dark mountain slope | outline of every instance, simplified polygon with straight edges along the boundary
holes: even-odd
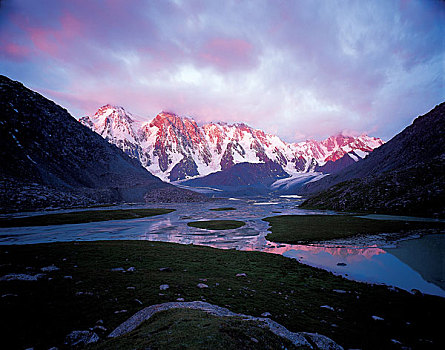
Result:
[[[344,156],[337,160],[335,162],[330,160],[331,161],[326,162],[323,166],[319,166],[317,165],[314,170],[317,172],[327,173],[331,174],[336,173],[342,170],[351,165],[356,163],[353,159],[349,154],[345,154]],[[359,157],[356,158],[360,159]]]
[[[76,121],[67,111],[51,101],[4,76],[0,76],[0,161],[2,165],[0,169],[0,197],[1,211],[35,209],[47,206],[65,206],[126,201],[142,202],[145,194],[153,189],[169,186],[148,172],[135,160],[130,158],[115,146],[108,143],[101,137]]]
[[[238,163],[225,170],[213,173],[203,177],[189,180],[181,183],[181,184],[193,187],[212,187],[221,189],[227,192],[248,195],[270,192],[269,186],[275,181],[289,176],[278,163],[272,162],[264,163]]]
[[[385,144],[377,148],[362,161],[352,165],[334,175],[326,177],[319,181],[307,185],[302,191],[305,193],[315,193],[326,189],[331,186],[344,181],[355,178],[361,178],[372,175],[376,176],[390,170],[408,168],[428,162],[437,157],[441,157],[445,151],[444,145],[445,125],[445,101],[426,114],[415,119],[413,123]]]
[[[362,161],[352,165],[335,175],[330,176],[315,183],[308,184],[305,189],[306,193],[325,190],[304,203],[301,207],[312,207],[339,210],[363,210],[375,212],[442,217],[445,217],[445,149],[444,145],[445,137],[445,103],[442,103],[426,114],[417,118],[412,124],[387,143],[378,148]]]

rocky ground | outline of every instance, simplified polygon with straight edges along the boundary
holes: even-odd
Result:
[[[49,209],[84,207],[94,205],[99,203],[93,199],[79,194],[65,192],[40,184],[32,182],[22,182],[15,179],[0,179],[0,213],[6,213],[18,211],[31,211]]]
[[[294,260],[273,254],[225,250],[158,242],[130,241],[109,241],[105,242],[77,242],[16,246],[0,246],[0,307],[3,324],[0,330],[3,346],[8,349],[41,349],[74,347],[76,339],[87,338],[106,348],[108,336],[133,315],[147,307],[166,303],[205,302],[236,314],[249,315],[257,319],[268,318],[294,333],[306,332],[323,334],[345,348],[376,349],[398,349],[405,348],[438,349],[443,345],[443,332],[440,321],[445,306],[443,298],[418,294],[414,295],[398,289],[349,281],[325,271],[303,265]],[[131,344],[143,344],[148,335],[157,341],[157,347],[150,344],[139,348],[172,348],[171,343],[178,349],[183,342],[190,345],[214,336],[218,339],[243,339],[238,348],[275,349],[282,346],[259,346],[251,337],[265,344],[278,344],[267,335],[267,343],[263,342],[265,334],[251,328],[241,331],[236,330],[244,326],[236,321],[207,319],[201,315],[184,314],[179,310],[173,315],[156,315],[127,336]]]
[[[445,218],[445,156],[429,162],[418,164],[407,169],[394,170],[377,175],[346,181],[316,195],[304,202],[300,207],[305,208],[329,209],[340,211],[359,211],[375,213]]]

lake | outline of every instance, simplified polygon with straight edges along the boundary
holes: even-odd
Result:
[[[430,235],[404,240],[390,245],[378,236],[338,241],[320,244],[304,245],[277,244],[266,240],[269,224],[261,219],[269,216],[278,215],[330,214],[334,212],[302,210],[297,207],[302,199],[285,197],[271,198],[224,199],[206,203],[157,204],[142,206],[121,206],[112,208],[147,208],[154,207],[173,208],[177,210],[169,214],[138,219],[109,221],[80,224],[34,227],[0,228],[0,244],[26,244],[68,241],[117,240],[123,239],[160,241],[209,246],[222,249],[252,250],[278,254],[295,259],[302,263],[321,268],[354,280],[370,283],[385,284],[410,291],[414,289],[424,293],[445,297],[445,235]],[[219,231],[198,229],[186,225],[193,220],[228,219],[245,221],[246,225],[238,229]],[[210,211],[211,208],[232,207],[237,210],[223,211]],[[399,219],[398,217],[378,216],[368,216],[375,219]],[[18,215],[35,215],[40,213],[23,213]]]

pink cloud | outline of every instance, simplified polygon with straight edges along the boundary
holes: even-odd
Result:
[[[9,59],[21,61],[26,59],[30,57],[32,51],[28,46],[20,45],[12,42],[8,42],[6,43],[1,43],[2,49],[0,53],[7,57]]]
[[[254,46],[249,42],[241,39],[233,38],[214,38],[207,41],[202,47],[198,56],[202,59],[202,61],[223,70],[241,68],[252,66],[256,60]]]
[[[322,138],[345,129],[375,131],[376,135],[387,139],[409,123],[416,114],[422,113],[443,100],[443,38],[444,20],[443,3],[431,1],[324,3],[320,4],[305,0],[295,1],[165,1],[121,0],[91,1],[47,0],[43,2],[16,0],[6,1],[0,12],[0,62],[2,73],[44,92],[78,116],[93,112],[104,103],[120,104],[140,116],[152,116],[163,109],[192,116],[198,121],[246,122],[253,127],[275,132],[288,142],[309,137]],[[186,66],[197,79],[185,79],[179,74]]]

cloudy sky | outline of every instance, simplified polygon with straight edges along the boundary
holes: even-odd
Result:
[[[163,0],[155,1],[97,0],[0,0],[0,73],[20,81],[66,108],[76,117],[94,113],[102,105],[108,103],[120,105],[142,118],[150,119],[163,110],[191,116],[200,123],[208,121],[242,122],[278,135],[289,142],[311,138],[320,139],[335,133],[368,133],[388,140],[419,116],[445,100],[445,2],[437,0],[369,1],[300,0],[296,1]]]

